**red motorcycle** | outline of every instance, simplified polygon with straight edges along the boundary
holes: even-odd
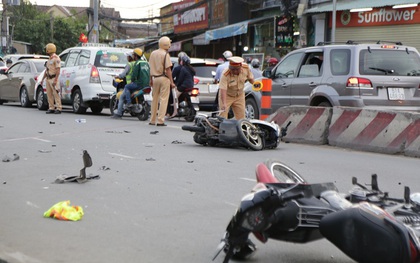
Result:
[[[258,240],[264,243],[271,239],[296,243],[306,243],[323,238],[326,238],[356,262],[375,263],[403,263],[420,262],[419,255],[420,246],[418,229],[420,225],[420,198],[418,193],[410,195],[409,187],[405,188],[404,199],[390,198],[387,192],[383,192],[379,189],[376,175],[372,175],[371,190],[360,184],[353,178],[354,189],[347,195],[341,194],[333,183],[310,184],[294,170],[279,161],[270,160],[266,162],[258,164],[256,170],[257,183],[252,192],[243,197],[239,207],[229,223],[213,260],[224,250],[225,254],[224,263],[232,259],[244,260],[254,254],[256,246],[249,238],[249,234],[253,233]]]

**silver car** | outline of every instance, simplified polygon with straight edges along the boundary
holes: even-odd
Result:
[[[400,43],[384,43],[380,42],[368,43],[350,41],[345,44],[335,45],[321,44],[317,46],[305,48],[293,51],[288,54],[270,71],[264,71],[264,76],[272,79],[272,89],[271,98],[272,112],[283,106],[296,105],[321,106],[345,106],[392,110],[420,110],[420,53],[413,47],[405,46]]]
[[[8,69],[0,74],[0,104],[10,101],[14,102],[19,101],[23,107],[29,107],[35,102],[34,95],[34,88],[39,74],[44,70],[47,59],[23,59],[16,62]]]

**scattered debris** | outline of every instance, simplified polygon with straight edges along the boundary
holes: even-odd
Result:
[[[195,161],[187,161],[187,163],[193,163]]]
[[[146,161],[157,161],[153,158],[147,158]]]
[[[62,175],[58,177],[55,181],[55,183],[59,183],[72,182],[85,183],[89,179],[100,179],[99,175],[93,175],[86,176],[86,168],[91,167],[92,165],[92,160],[89,154],[86,150],[83,150],[83,155],[82,157],[84,166],[80,171],[80,175],[78,176],[70,176]]]
[[[78,123],[86,123],[86,119],[76,119],[75,121]]]
[[[176,140],[171,142],[173,143],[171,144],[185,144],[185,142]]]
[[[55,124],[55,122],[51,121],[50,120],[49,124]]]
[[[8,182],[4,181],[3,180],[3,184],[6,184]]]
[[[76,221],[81,220],[84,214],[82,207],[78,206],[70,206],[70,202],[68,199],[67,201],[63,201],[56,204],[52,206],[49,210],[44,213],[44,217],[49,217],[54,218],[59,220],[72,221]]]
[[[104,131],[107,133],[116,133],[120,134],[125,133],[131,133],[131,131],[123,130],[125,131],[120,132],[122,131]]]
[[[98,169],[100,170],[107,171],[105,170],[110,170],[110,168],[105,166],[102,166]]]
[[[150,134],[154,134],[155,135],[159,133],[159,131],[151,131]]]
[[[1,160],[4,162],[8,162],[15,161],[20,159],[20,156],[16,154],[13,154],[13,157],[6,156]]]
[[[49,150],[38,150],[38,152],[43,153],[49,153],[53,151]]]

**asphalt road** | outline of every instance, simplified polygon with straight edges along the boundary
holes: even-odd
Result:
[[[325,146],[315,146],[296,144],[281,144],[277,149],[257,152],[241,149],[205,147],[193,143],[192,133],[180,130],[185,121],[169,121],[167,127],[150,126],[131,117],[126,117],[121,120],[112,120],[106,112],[101,115],[76,115],[65,109],[62,115],[48,115],[34,108],[22,108],[16,104],[6,104],[0,107],[0,158],[19,156],[18,160],[0,163],[0,196],[2,212],[0,216],[0,259],[10,263],[67,262],[91,263],[126,262],[210,262],[217,245],[242,196],[249,192],[255,183],[255,165],[270,158],[281,160],[299,172],[310,182],[334,181],[343,192],[351,188],[351,176],[358,176],[360,181],[368,182],[372,173],[378,173],[381,187],[393,194],[402,195],[404,184],[419,192],[418,159],[405,157],[359,152]],[[348,263],[352,261],[327,241],[323,240],[303,245],[274,241],[263,244],[256,241],[259,251],[249,262],[283,262],[287,263],[320,262]],[[85,214],[82,220],[76,222],[60,221],[42,216],[55,203],[69,199],[72,205],[82,206]],[[93,161],[92,167],[86,169],[87,175],[100,175],[99,179],[93,179],[83,184],[73,183],[58,184],[53,182],[60,176],[78,175],[83,166],[82,151],[87,149]],[[86,123],[78,123],[75,119],[85,119]],[[221,256],[214,262],[222,262]]]

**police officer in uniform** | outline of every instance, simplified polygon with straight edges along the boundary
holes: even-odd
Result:
[[[247,80],[252,84],[254,83],[254,77],[248,65],[249,64],[244,63],[244,59],[238,56],[234,56],[229,59],[229,67],[223,71],[220,81],[219,86],[219,108],[221,111],[220,116],[226,118],[227,118],[230,107],[231,107],[235,117],[235,119],[239,120],[245,118],[245,100],[244,85]]]

